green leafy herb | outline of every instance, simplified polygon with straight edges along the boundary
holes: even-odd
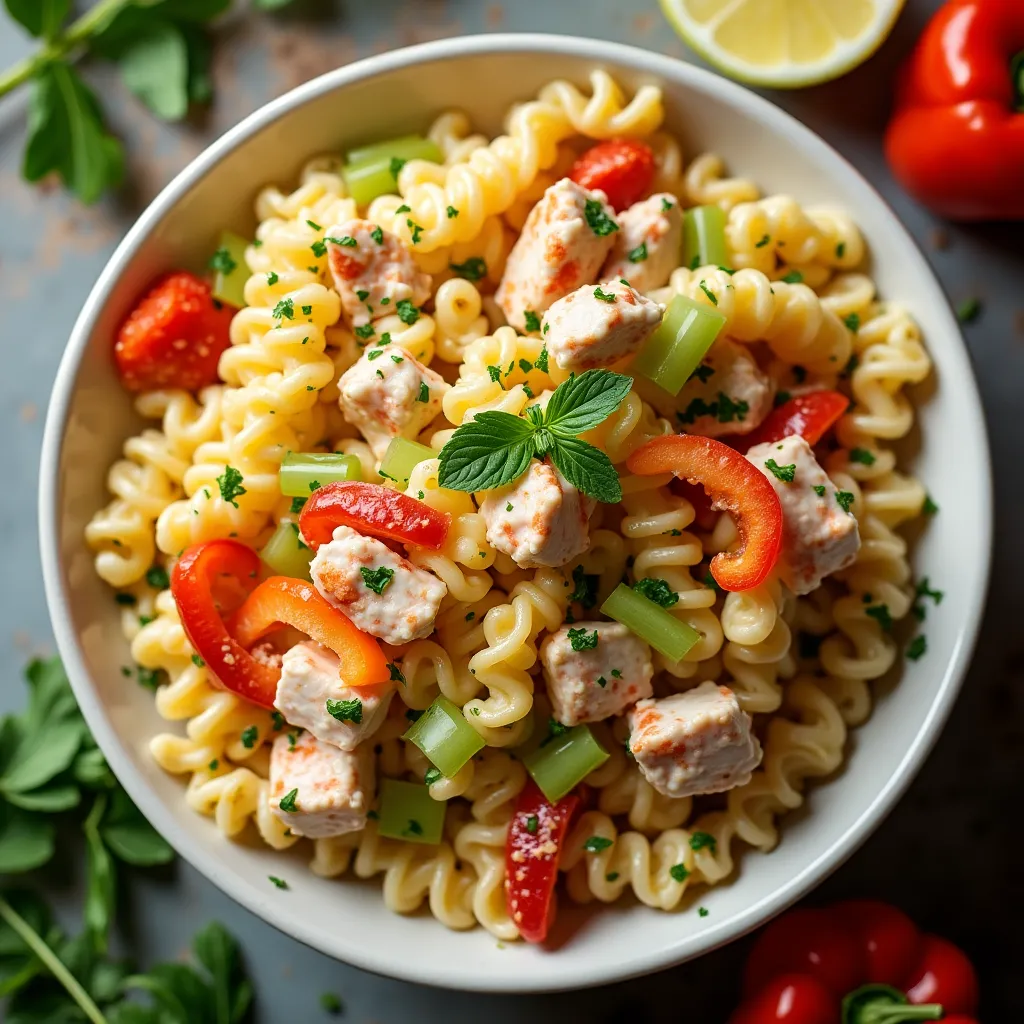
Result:
[[[770,243],[770,235],[766,234],[755,244],[755,248],[762,248]]]
[[[779,390],[774,396],[773,405],[776,407],[783,405],[792,398],[791,392],[783,390]]]
[[[308,499],[300,497],[293,497],[290,508],[290,514],[300,514]]]
[[[404,159],[397,157],[391,157],[389,164],[389,169],[391,174],[396,181],[399,174],[407,161]]]
[[[616,295],[613,293],[606,293],[599,287],[594,288],[594,296],[599,300],[608,303],[614,303],[616,300]]]
[[[690,873],[688,868],[681,862],[670,867],[669,872],[670,876],[676,881],[681,883],[686,880]]]
[[[148,570],[145,577],[148,584],[155,589],[160,590],[164,590],[168,588],[170,584],[169,575],[163,567],[154,565]]]
[[[327,992],[320,994],[319,1001],[320,1006],[327,1014],[337,1015],[341,1014],[343,1010],[343,1004],[340,998],[334,993]]]
[[[383,244],[383,230],[379,225],[375,225],[374,229],[369,233],[372,239],[377,245]]]
[[[290,297],[279,300],[272,311],[272,317],[275,319],[294,319],[294,300]]]
[[[607,849],[613,845],[613,840],[598,835],[594,835],[585,840],[583,846],[584,850],[591,853],[598,853]]]
[[[826,485],[814,485],[813,489],[819,497],[824,497],[826,493]]]
[[[796,465],[792,464],[781,466],[774,459],[770,458],[765,461],[766,468],[778,479],[783,482],[792,482],[795,478]]]
[[[891,631],[893,624],[893,619],[888,604],[873,605],[865,609],[865,613],[876,620],[884,631]]]
[[[395,663],[389,662],[388,665],[390,681],[395,681],[401,683],[402,685],[406,685],[406,679],[402,671]]]
[[[316,258],[321,258],[326,254],[327,248],[326,242],[323,240],[316,240],[311,244],[310,248]]]
[[[279,808],[287,813],[291,813],[296,811],[296,802],[298,795],[298,789],[294,788],[279,800]]]
[[[446,210],[447,218],[450,219],[456,218],[460,215],[460,211],[453,206],[449,205]]]
[[[406,222],[411,232],[411,243],[414,245],[419,243],[423,231],[423,227],[409,219]]]
[[[713,855],[717,851],[717,841],[715,837],[708,833],[703,831],[695,831],[690,837],[689,844],[692,850],[698,851],[707,847]]]
[[[419,387],[416,402],[424,404],[428,404],[430,400],[430,391],[429,387],[425,381],[421,381]]]
[[[707,908],[702,906],[698,908],[698,916],[702,918],[709,916],[709,912]]]
[[[539,826],[539,820],[537,815],[529,815],[526,820],[525,825],[526,831],[530,834],[536,834]]]
[[[858,447],[856,447],[850,450],[849,457],[850,462],[871,466],[876,462],[876,457],[870,450]]]
[[[258,739],[258,729],[254,724],[244,729],[241,733],[240,738],[243,745],[246,749],[253,749]]]
[[[837,243],[835,250],[835,254],[837,259],[841,259],[845,256],[846,244],[843,240]]]
[[[939,507],[935,502],[930,495],[926,495],[922,508],[922,513],[926,515],[934,515],[939,511]]]
[[[577,565],[572,571],[572,577],[574,589],[569,598],[569,602],[579,602],[586,611],[597,605],[597,595],[600,578],[598,574],[587,574],[582,565]]]
[[[472,257],[460,264],[449,263],[449,267],[456,275],[469,281],[476,282],[481,280],[487,276],[487,266],[484,260],[478,257]]]
[[[595,234],[600,237],[606,236],[618,230],[619,226],[605,211],[604,204],[598,199],[588,199],[585,204],[584,215],[588,225]]]
[[[492,365],[488,365],[486,368],[491,381],[493,382],[500,383],[502,372],[500,367]]]
[[[856,312],[852,312],[846,316],[843,321],[845,325],[852,333],[856,333],[859,331],[860,323],[860,315]]]
[[[841,491],[837,491],[835,495],[836,501],[845,512],[850,513],[851,507],[854,501],[854,494],[851,492]]]
[[[780,279],[784,282],[790,284],[795,284],[802,283],[804,280],[803,274],[797,270],[790,270]]]
[[[925,576],[916,585],[915,591],[918,598],[931,598],[937,606],[943,600],[944,592],[932,589],[930,585],[929,577]]]
[[[666,608],[671,607],[678,603],[679,597],[677,592],[673,591],[666,580],[659,578],[642,578],[633,584],[632,589],[636,591],[659,606]]]
[[[378,595],[382,595],[387,586],[391,584],[394,577],[394,570],[387,567],[382,566],[372,569],[365,567],[360,567],[360,573],[366,587]]]
[[[975,321],[979,317],[982,310],[982,305],[979,299],[975,297],[971,297],[961,302],[956,309],[956,316],[961,323],[970,323]]]
[[[698,283],[701,290],[710,301],[716,306],[718,305],[718,299],[714,292],[707,286],[706,282],[703,279]]]
[[[627,254],[627,259],[633,263],[645,262],[648,258],[648,251],[646,242],[642,242],[640,245],[631,250]]]
[[[216,250],[208,262],[208,267],[216,272],[226,275],[230,275],[236,268],[238,264],[232,257],[230,252],[226,247],[221,247]]]
[[[443,777],[441,771],[435,767],[431,767],[426,772],[424,776],[424,782],[427,786],[431,785]]]
[[[286,881],[277,876],[269,875],[268,880],[277,888],[283,890],[287,890],[289,887]]]
[[[598,646],[599,636],[596,628],[589,635],[584,627],[567,630],[567,637],[573,651],[581,651],[594,649]]]
[[[541,320],[537,313],[531,310],[525,310],[523,315],[525,328],[526,332],[539,332],[541,328]]]
[[[396,303],[396,311],[401,321],[408,325],[416,324],[420,316],[420,310],[408,299],[403,299]]]
[[[605,877],[606,881],[610,883],[615,882],[620,876],[619,872],[608,872]]]
[[[927,648],[927,641],[925,636],[922,634],[913,638],[908,645],[906,651],[906,657],[911,660],[915,661],[920,659],[926,652]]]
[[[243,477],[239,469],[226,465],[224,473],[216,478],[222,500],[238,508],[237,498],[248,492],[242,485]]]

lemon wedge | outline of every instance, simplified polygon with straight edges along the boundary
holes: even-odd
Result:
[[[724,73],[735,79],[762,86],[793,88],[819,83],[838,77],[869,58],[887,37],[906,0],[660,0],[664,13],[686,43]]]

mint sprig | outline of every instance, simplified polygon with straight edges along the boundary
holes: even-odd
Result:
[[[588,370],[578,377],[573,374],[555,390],[544,411],[537,405],[528,408],[526,420],[501,411],[485,411],[458,428],[441,451],[439,481],[443,488],[468,492],[493,489],[515,481],[526,471],[533,457],[547,455],[569,483],[586,495],[608,504],[622,500],[620,480],[607,454],[577,436],[601,423],[622,404],[633,383],[630,377],[604,370]]]

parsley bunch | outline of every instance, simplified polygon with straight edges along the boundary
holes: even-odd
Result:
[[[210,73],[211,41],[206,25],[231,7],[231,0],[100,0],[79,18],[68,23],[72,0],[3,0],[9,16],[42,44],[37,52],[0,74],[0,97],[29,82],[33,89],[28,112],[28,133],[22,168],[23,176],[32,183],[54,171],[83,202],[93,203],[105,190],[119,183],[125,166],[122,143],[108,131],[98,99],[74,68],[75,61],[88,54],[116,64],[124,85],[159,118],[171,121],[183,119],[191,105],[207,103],[213,95]],[[261,9],[281,8],[292,0],[252,0]]]
[[[632,378],[605,370],[588,370],[578,377],[572,375],[555,390],[544,410],[537,405],[527,407],[525,419],[501,411],[485,411],[457,429],[440,453],[439,485],[450,489],[471,492],[493,489],[515,481],[526,471],[532,458],[548,456],[569,483],[585,494],[605,503],[617,503],[622,496],[619,478],[607,455],[578,436],[598,425],[619,407],[632,386]]]

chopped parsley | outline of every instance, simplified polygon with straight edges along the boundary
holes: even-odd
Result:
[[[533,368],[533,363],[530,362],[523,358],[520,358],[518,362],[518,366],[523,373],[529,373]]]
[[[605,688],[607,685],[607,680],[604,676],[600,676],[596,681],[601,688]]]
[[[378,225],[370,232],[370,236],[376,244],[383,244],[383,229]]]
[[[253,749],[258,738],[258,730],[255,725],[251,725],[242,731],[240,736],[243,746],[247,749]]]
[[[696,377],[702,383],[706,383],[709,378],[716,372],[713,367],[705,363],[701,363],[691,374],[691,378]]]
[[[545,344],[535,362],[536,369],[546,374],[549,370],[549,358],[548,351]]]
[[[289,887],[287,882],[278,876],[270,875],[269,874],[268,879],[277,889],[287,890]]]
[[[419,403],[428,404],[430,400],[430,392],[429,387],[425,381],[421,381],[416,401]]]
[[[159,684],[159,670],[150,669],[140,665],[136,667],[136,674],[137,682],[146,689],[155,690]]]
[[[209,771],[214,771],[218,770],[219,766],[219,760],[215,758],[208,763],[207,767]]]
[[[662,211],[666,212],[672,209],[674,205],[673,203],[663,197],[661,201],[662,205]]]
[[[424,229],[422,226],[414,222],[408,218],[406,222],[411,232],[411,241],[414,245],[419,243]]]
[[[792,398],[791,392],[784,390],[780,390],[774,395],[773,405],[776,407],[782,406]]]
[[[475,617],[475,612],[471,611],[465,615],[464,621],[471,622]]]
[[[222,500],[238,508],[237,498],[247,493],[246,489],[242,486],[243,476],[239,470],[231,466],[226,466],[224,473],[216,478]]]
[[[541,747],[545,746],[554,739],[564,734],[568,731],[568,727],[558,721],[553,717],[549,717],[548,722],[548,734],[542,742]]]
[[[962,323],[970,323],[974,321],[979,317],[982,307],[980,300],[975,297],[970,297],[959,304],[956,310],[957,319]]]
[[[925,635],[918,635],[911,640],[906,650],[906,657],[911,660],[915,661],[921,658],[927,652],[927,641]]]
[[[358,289],[356,293],[359,300],[364,302],[369,296],[369,291],[362,289]]]
[[[415,819],[409,819],[408,824],[405,830],[403,830],[403,835],[408,835],[423,836],[423,826]]]
[[[406,213],[411,212],[411,208],[407,204],[403,203],[395,210],[396,214]]]
[[[583,845],[584,850],[591,853],[599,853],[613,845],[613,840],[597,835],[593,835],[586,840]]]
[[[360,573],[367,588],[380,596],[392,581],[395,574],[393,569],[382,566],[372,569],[365,567],[360,567]]]
[[[486,368],[491,381],[493,382],[500,383],[502,372],[500,367],[493,365],[488,365]]]
[[[804,280],[803,274],[797,270],[790,270],[780,279],[784,282],[790,284],[795,284],[802,283]]]
[[[893,619],[889,608],[887,604],[880,604],[871,606],[865,609],[866,614],[876,620],[884,631],[890,631],[893,625]]]
[[[599,287],[594,288],[594,296],[601,301],[608,303],[613,303],[616,301],[616,297],[614,293],[606,293]]]
[[[322,258],[326,252],[326,243],[322,240],[316,240],[310,246],[312,253],[318,258]]]
[[[705,280],[701,279],[699,283],[700,288],[710,301],[716,306],[718,305],[718,300],[715,294],[706,284]]]
[[[926,495],[924,502],[922,506],[922,513],[926,515],[934,515],[939,511],[939,507],[930,495]]]
[[[642,243],[627,253],[627,259],[633,263],[645,262],[648,258],[648,252],[646,242]]]
[[[329,698],[326,701],[326,710],[333,718],[340,722],[350,721],[356,724],[361,724],[363,716],[363,705],[361,699],[340,700]]]
[[[702,581],[707,588],[715,590],[717,592],[722,592],[722,588],[714,578],[709,568]]]
[[[523,314],[524,318],[525,330],[528,332],[536,332],[540,330],[541,326],[541,320],[537,313],[531,310],[525,310]]]
[[[391,355],[391,359],[393,363],[398,364],[402,363],[404,361],[404,357],[396,355]]]
[[[814,485],[813,489],[819,497],[824,497],[826,493],[826,489],[825,485]]]
[[[771,240],[770,235],[766,234],[755,244],[755,248],[761,248],[769,244]]]
[[[362,326],[354,328],[354,333],[356,337],[364,341],[374,337],[376,332],[372,323],[369,323]]]
[[[306,498],[298,497],[293,497],[290,508],[290,514],[300,514],[307,500]]]
[[[274,731],[282,731],[286,723],[282,714],[278,710],[274,710],[269,713]]]
[[[145,577],[148,584],[155,589],[162,590],[169,588],[170,582],[168,574],[164,568],[160,566],[154,565],[147,570]]]
[[[310,316],[312,312],[312,304],[308,305],[304,305],[301,307],[301,311],[304,316]]]
[[[406,684],[406,679],[403,673],[398,666],[394,663],[389,662],[388,665],[390,681],[394,681],[399,682],[404,685]]]
[[[781,467],[774,459],[770,458],[765,461],[766,468],[778,479],[783,482],[792,482],[795,478],[796,464],[790,464]]]
[[[389,169],[392,176],[396,181],[399,174],[407,161],[399,157],[391,157],[389,164]]]
[[[289,320],[294,319],[294,304],[292,298],[288,297],[278,301],[272,312],[272,317],[279,320],[283,318]]]
[[[405,712],[406,719],[411,722],[416,722],[424,714],[423,710],[408,708]]]
[[[859,356],[854,352],[850,357],[840,375],[842,377],[850,377],[859,365]]]
[[[837,491],[835,495],[836,501],[845,512],[849,513],[854,500],[854,495],[852,492],[842,491]]]
[[[745,401],[736,401],[719,391],[717,398],[709,403],[699,397],[692,400],[684,411],[676,412],[676,416],[685,426],[694,423],[697,418],[704,416],[712,416],[722,423],[727,423],[736,420],[742,422],[749,411],[749,404]]]
[[[196,654],[192,654],[191,657],[192,663],[197,667],[204,667],[206,663],[200,655]]]
[[[237,263],[232,257],[228,249],[223,247],[217,249],[209,261],[209,268],[225,275],[229,275],[236,269]]]
[[[845,241],[840,241],[835,248],[835,254],[837,259],[842,259],[845,254],[846,245]]]
[[[321,1009],[328,1014],[337,1015],[341,1014],[343,1009],[343,1004],[340,998],[334,993],[327,992],[320,994],[319,1001]]]
[[[592,633],[588,634],[584,628],[580,627],[575,629],[569,629],[567,634],[572,650],[579,652],[580,651],[596,649],[599,639],[597,630],[595,628]]]
[[[918,598],[931,598],[937,604],[941,603],[944,596],[944,592],[932,589],[930,586],[929,577],[925,576],[916,585],[915,591]]]
[[[702,906],[698,908],[698,916],[702,918],[709,916],[709,912],[707,908]]]
[[[539,820],[537,815],[529,815],[526,820],[525,825],[526,831],[530,834],[536,834],[539,826]]]
[[[569,602],[579,602],[586,611],[597,605],[597,593],[600,577],[596,574],[587,574],[582,565],[577,565],[572,572],[572,580],[575,588],[569,597]]]
[[[396,311],[401,321],[408,325],[416,324],[420,316],[420,310],[408,299],[404,299],[396,302]]]
[[[859,331],[860,323],[860,315],[856,312],[852,312],[843,319],[844,324],[852,333],[856,333]]]
[[[458,209],[450,205],[446,209],[447,218],[450,219],[457,218],[461,212]]]
[[[698,851],[706,847],[714,854],[717,847],[717,841],[714,836],[706,832],[700,831],[696,831],[690,837],[689,844],[692,850]]]
[[[506,506],[505,512],[510,512],[512,511],[514,507],[512,503],[508,502]]]
[[[606,881],[610,883],[615,882],[621,875],[617,872],[611,872],[605,875]],[[669,208],[671,205],[669,203]],[[663,199],[663,203],[665,202]]]
[[[429,786],[436,782],[443,777],[441,771],[435,767],[431,767],[426,772],[424,778],[424,784]]]
[[[289,812],[295,812],[296,808],[296,802],[298,794],[298,789],[294,788],[281,798],[279,803],[279,807],[282,811]]]
[[[119,605],[130,606],[134,606],[137,602],[136,597],[129,593],[121,592],[116,594],[115,595],[115,600]]]
[[[584,214],[588,225],[595,234],[600,237],[606,236],[618,230],[619,226],[605,211],[604,204],[598,199],[588,199],[585,204]]]
[[[449,269],[453,271],[456,275],[464,279],[474,282],[479,281],[487,276],[487,266],[485,261],[479,257],[472,257],[460,264],[449,263]]]
[[[666,580],[659,578],[645,578],[636,581],[633,585],[632,589],[654,603],[664,608],[671,607],[678,603],[679,598],[678,593],[672,590]]]
[[[861,447],[856,447],[850,450],[849,457],[850,462],[862,464],[866,466],[872,466],[876,461],[876,456],[870,451]]]
[[[669,872],[670,876],[677,882],[681,883],[686,880],[690,873],[689,869],[681,862],[670,867]]]

